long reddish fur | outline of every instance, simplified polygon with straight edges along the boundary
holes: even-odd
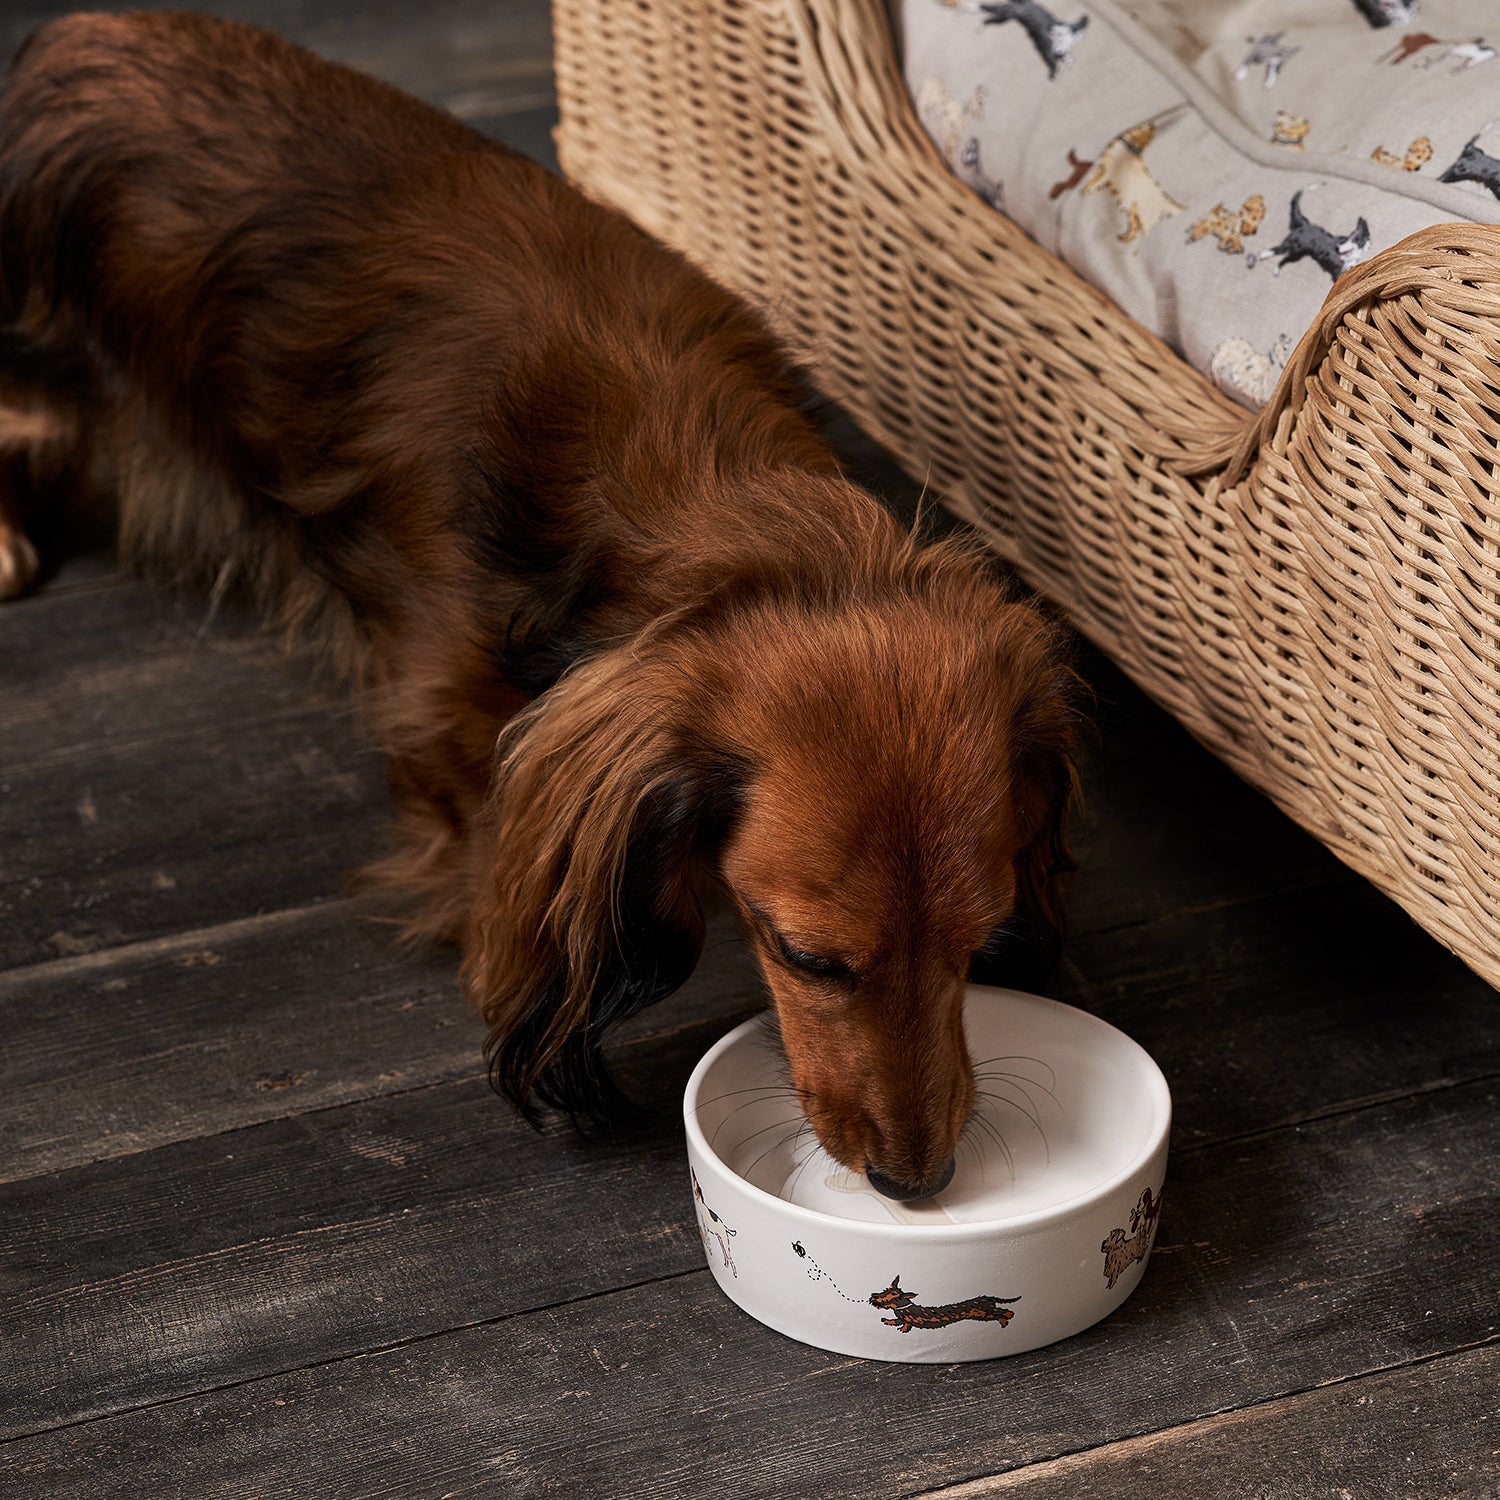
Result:
[[[969,955],[998,924],[1054,940],[1078,718],[1056,628],[1002,592],[972,547],[918,545],[871,496],[848,481],[804,414],[802,392],[757,316],[685,262],[531,163],[406,95],[247,27],[186,14],[82,15],[49,24],[22,49],[0,95],[0,592],[16,590],[35,566],[24,528],[66,488],[112,490],[128,555],[219,591],[248,592],[360,679],[389,762],[398,838],[374,878],[408,896],[411,931],[462,944],[465,983],[487,1019],[496,1081],[523,1108],[538,1094],[584,1117],[616,1103],[597,1046],[607,1024],[680,985],[701,947],[704,899],[726,888],[766,969],[798,1091],[830,1151],[912,1182],[930,1181],[964,1125],[974,1094],[956,1001]],[[839,956],[836,980],[785,963],[785,928]]]

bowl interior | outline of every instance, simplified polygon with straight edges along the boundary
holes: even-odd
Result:
[[[862,1174],[845,1169],[821,1149],[789,1086],[786,1065],[766,1026],[752,1021],[723,1040],[695,1074],[686,1103],[710,1151],[731,1173],[774,1197],[842,1219],[905,1224],[978,1223],[1049,1211],[1102,1187],[1127,1169],[1161,1137],[1169,1108],[1165,1082],[1149,1056],[1123,1033],[1085,1012],[1044,998],[971,986],[964,1019],[979,1092],[976,1111],[957,1152],[954,1179],[940,1195],[921,1203],[896,1204],[874,1192]]]

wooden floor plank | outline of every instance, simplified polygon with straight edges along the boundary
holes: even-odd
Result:
[[[317,708],[241,724],[228,715],[219,726],[177,738],[134,742],[0,776],[0,968],[13,967],[234,920],[260,911],[305,904],[337,895],[341,874],[375,853],[380,844],[385,794],[377,759],[363,748],[346,712]]]
[[[209,623],[202,603],[170,603],[141,584],[125,583],[82,598],[44,593],[0,611],[0,922],[10,916],[9,942],[0,939],[0,964],[31,963],[75,949],[163,935],[196,922],[223,922],[281,900],[294,905],[334,892],[338,874],[358,858],[340,847],[377,841],[383,812],[378,765],[343,693],[285,656],[280,644],[237,617]],[[1195,747],[1161,712],[1146,705],[1108,725],[1104,751],[1086,767],[1086,786],[1099,809],[1083,838],[1071,921],[1076,934],[1144,923],[1176,911],[1220,905],[1279,887],[1318,888],[1350,879],[1330,856]],[[369,825],[326,841],[328,855],[292,892],[256,886],[258,870],[240,870],[243,908],[187,904],[176,871],[164,868],[162,850],[211,855],[224,820],[271,846],[307,832],[307,796],[343,796],[349,821]],[[1211,801],[1217,838],[1258,853],[1236,861],[1203,832]],[[1174,790],[1199,787],[1190,800]]]
[[[443,955],[420,959],[393,950],[386,932],[358,919],[346,902],[279,913],[0,975],[0,1028],[9,1048],[2,1074],[14,1084],[0,1092],[0,1180],[37,1175],[334,1104],[482,1073],[482,1025],[459,994],[455,961]]]
[[[922,1500],[984,1500],[991,1496],[1030,1500],[1118,1500],[1131,1496],[1171,1497],[1175,1500],[1222,1500],[1226,1496],[1255,1496],[1259,1500],[1348,1500],[1352,1497],[1441,1497],[1445,1500],[1494,1500],[1500,1444],[1500,1345],[1492,1342],[1473,1349],[1314,1390],[1012,1472],[930,1492]]]
[[[723,930],[691,987],[635,1022],[621,1056],[638,1092],[669,1103],[644,1138],[586,1147],[554,1122],[540,1138],[517,1125],[480,1082],[477,1025],[455,990],[452,959],[402,960],[337,897],[340,873],[377,845],[385,815],[379,771],[336,694],[232,622],[213,625],[118,580],[107,557],[66,567],[37,599],[0,612],[0,766],[0,896],[0,978],[0,1253],[0,1410],[23,1436],[0,1449],[0,1488],[8,1495],[240,1496],[693,1494],[724,1485],[749,1496],[906,1494],[1026,1466],[1004,1483],[1045,1493],[1221,1493],[1228,1477],[1283,1500],[1269,1456],[1287,1445],[1314,1455],[1296,1476],[1334,1485],[1340,1440],[1374,1456],[1366,1483],[1399,1482],[1405,1441],[1414,1485],[1461,1480],[1495,1443],[1478,1419],[1494,1351],[1459,1351],[1494,1333],[1497,1050],[1493,994],[1215,761],[1089,650],[1079,660],[1100,694],[1069,956],[1057,992],[1121,1024],[1159,1056],[1177,1095],[1174,1161],[1152,1274],[1118,1318],[1056,1348],[986,1366],[902,1368],[839,1360],[770,1335],[729,1306],[702,1272],[671,1104],[693,1059],[759,992],[744,952]],[[421,93],[556,168],[546,0],[209,0]],[[917,488],[835,417],[850,470],[912,513]],[[63,0],[22,0],[0,16],[0,50],[9,45]]]
[[[1315,892],[1283,892],[1187,912],[1126,928],[1075,936],[1053,993],[1112,1022],[1145,1046],[1162,1067],[1174,1092],[1174,1144],[1181,1147],[1309,1118],[1324,1110],[1500,1072],[1500,1030],[1495,992],[1364,881],[1348,880]]]
[[[556,1119],[539,1136],[491,1096],[478,1079],[312,1113],[0,1188],[6,1356],[0,1368],[0,1436],[173,1396],[187,1391],[601,1292],[701,1266],[675,1102],[696,1059],[722,1028],[702,1022],[666,1037],[637,1041],[621,1057],[624,1081],[644,1088],[643,1068],[670,1086],[655,1127],[621,1141],[586,1144]]]
[[[0,1181],[34,1176],[318,1109],[483,1074],[483,1025],[459,991],[456,956],[445,951],[419,958],[393,948],[388,929],[365,919],[350,904],[334,901],[0,975]],[[726,1023],[761,1003],[761,982],[732,928],[722,920],[712,926],[702,962],[680,994],[624,1027],[621,1038],[654,1036],[700,1021]],[[657,1087],[647,1091],[651,1103],[670,1111],[676,1103]],[[503,1109],[498,1101],[482,1100],[479,1109]]]
[[[76,592],[52,589],[0,607],[0,774],[115,753],[118,747],[157,745],[196,734],[317,708],[342,717],[349,694],[322,682],[289,659],[281,643],[237,614],[211,619],[201,601],[175,601],[138,580],[118,580],[80,599]]]
[[[1198,745],[1183,727],[1134,688],[1118,669],[1090,647],[1079,646],[1079,667],[1095,698],[1088,707],[1093,729],[1086,748],[1084,795],[1074,842],[1079,872],[1072,882],[1069,925],[1079,934],[1169,917],[1198,907],[1257,897],[1279,890],[1316,891],[1354,881],[1350,872],[1326,849]],[[1386,902],[1387,920],[1409,922],[1393,903]]]
[[[1496,1335],[1494,1210],[1500,1130],[1494,1087],[1477,1084],[1186,1155],[1170,1177],[1155,1258],[1140,1291],[1111,1319],[1071,1341],[1007,1360],[945,1367],[884,1365],[832,1357],[772,1334],[737,1312],[702,1271],[508,1318],[505,1312],[572,1286],[574,1296],[640,1275],[665,1275],[699,1259],[675,1139],[585,1165],[561,1136],[505,1160],[503,1126],[480,1142],[459,1086],[307,1121],[309,1135],[343,1142],[343,1179],[312,1178],[330,1210],[297,1220],[273,1175],[313,1171],[286,1124],[279,1157],[258,1210],[240,1158],[201,1179],[207,1199],[168,1172],[149,1197],[106,1215],[76,1193],[47,1206],[34,1196],[7,1214],[27,1255],[41,1219],[111,1244],[156,1245],[145,1268],[119,1253],[94,1284],[51,1262],[32,1267],[6,1312],[16,1413],[99,1410],[99,1391],[191,1397],[30,1437],[0,1447],[0,1480],[12,1494],[196,1494],[316,1497],[363,1494],[376,1474],[381,1495],[617,1493],[622,1475],[640,1496],[699,1495],[733,1473],[738,1496],[900,1494],[1011,1468],[1471,1345]],[[407,1339],[453,1316],[476,1325],[313,1367],[318,1350],[363,1349],[404,1329]],[[556,1183],[570,1169],[589,1173],[588,1215]],[[287,1223],[276,1235],[243,1236],[277,1212]],[[216,1391],[271,1364],[286,1372]],[[390,1115],[438,1100],[433,1118]]]

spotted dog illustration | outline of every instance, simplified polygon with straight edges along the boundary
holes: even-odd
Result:
[[[1298,150],[1305,150],[1305,142],[1311,128],[1311,123],[1309,119],[1286,110],[1278,110],[1274,118],[1270,140],[1272,144]]]
[[[1482,130],[1466,143],[1459,156],[1439,177],[1440,181],[1453,183],[1472,182],[1488,189],[1496,198],[1500,200],[1500,158],[1488,154],[1477,146]]]
[[[983,16],[983,26],[998,25],[1014,20],[1022,26],[1047,67],[1049,78],[1054,79],[1071,65],[1073,51],[1088,25],[1088,16],[1084,15],[1072,23],[1060,22],[1036,0],[1002,0],[1002,3],[984,3],[964,8],[972,9]]]
[[[887,1288],[870,1295],[869,1303],[879,1309],[895,1312],[895,1317],[882,1317],[882,1323],[896,1328],[904,1334],[918,1328],[940,1328],[966,1321],[992,1321],[1006,1327],[1014,1316],[1012,1308],[1003,1304],[1019,1302],[1020,1297],[1004,1298],[980,1295],[956,1303],[927,1307],[915,1303],[916,1294],[901,1289],[898,1275]]]
[[[1269,258],[1280,257],[1273,269],[1276,275],[1287,265],[1303,259],[1311,259],[1336,281],[1342,273],[1365,258],[1370,249],[1371,237],[1366,220],[1361,215],[1352,231],[1340,237],[1306,218],[1301,209],[1302,189],[1291,199],[1289,231],[1279,244],[1258,254],[1250,253],[1246,259],[1250,268]]]
[[[1355,7],[1373,28],[1378,29],[1393,26],[1403,26],[1409,23],[1417,12],[1419,0],[1352,0]]]
[[[1126,217],[1125,228],[1118,238],[1123,243],[1130,243],[1162,221],[1183,211],[1183,205],[1171,197],[1156,179],[1144,159],[1144,153],[1156,135],[1156,126],[1148,120],[1115,136],[1101,155],[1082,190],[1084,196],[1104,189],[1115,198]]]
[[[709,1248],[710,1239],[717,1244],[722,1257],[724,1267],[730,1270],[737,1280],[738,1272],[732,1256],[729,1242],[738,1232],[729,1227],[706,1204],[695,1170],[691,1169],[699,1227],[706,1254],[712,1254]]]
[[[1481,36],[1449,44],[1439,44],[1442,50],[1435,54],[1418,60],[1415,66],[1420,69],[1427,69],[1447,61],[1457,64],[1448,71],[1455,76],[1496,57],[1496,48],[1489,46]]]
[[[1371,159],[1378,164],[1410,172],[1419,170],[1433,157],[1433,146],[1430,138],[1424,135],[1415,138],[1403,156],[1399,156],[1378,146],[1371,152]]]
[[[1291,351],[1293,341],[1284,333],[1277,337],[1269,352],[1263,354],[1242,336],[1231,337],[1216,347],[1210,363],[1210,374],[1221,387],[1258,407],[1264,405],[1274,392]]]
[[[1226,253],[1238,255],[1244,253],[1243,237],[1256,234],[1266,215],[1266,204],[1263,195],[1254,194],[1246,198],[1238,210],[1228,208],[1222,203],[1217,204],[1211,213],[1196,221],[1187,232],[1188,243],[1192,243],[1209,235],[1217,236],[1219,249]]]
[[[1486,44],[1482,36],[1458,40],[1444,39],[1427,32],[1413,32],[1402,38],[1390,51],[1378,58],[1376,62],[1399,66],[1415,56],[1414,68],[1425,70],[1450,60],[1456,64],[1450,71],[1455,75],[1492,59],[1496,54],[1496,49]],[[1419,52],[1428,54],[1418,57]]]
[[[1281,46],[1281,38],[1286,35],[1285,31],[1246,38],[1251,49],[1236,69],[1234,75],[1237,82],[1245,82],[1253,68],[1265,66],[1264,87],[1268,90],[1275,85],[1283,65],[1299,52],[1301,48]]]
[[[1113,1289],[1117,1281],[1131,1265],[1144,1260],[1150,1249],[1161,1206],[1160,1193],[1154,1195],[1148,1185],[1129,1215],[1130,1236],[1121,1228],[1112,1229],[1101,1245],[1101,1252],[1105,1258],[1104,1274],[1109,1289]]]

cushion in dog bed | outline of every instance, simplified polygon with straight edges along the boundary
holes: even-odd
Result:
[[[917,0],[892,0],[906,79],[926,129],[960,178],[1246,406],[1267,401],[1288,355],[1340,274],[1421,228],[1455,219],[1500,224],[1500,17],[1490,0]]]

